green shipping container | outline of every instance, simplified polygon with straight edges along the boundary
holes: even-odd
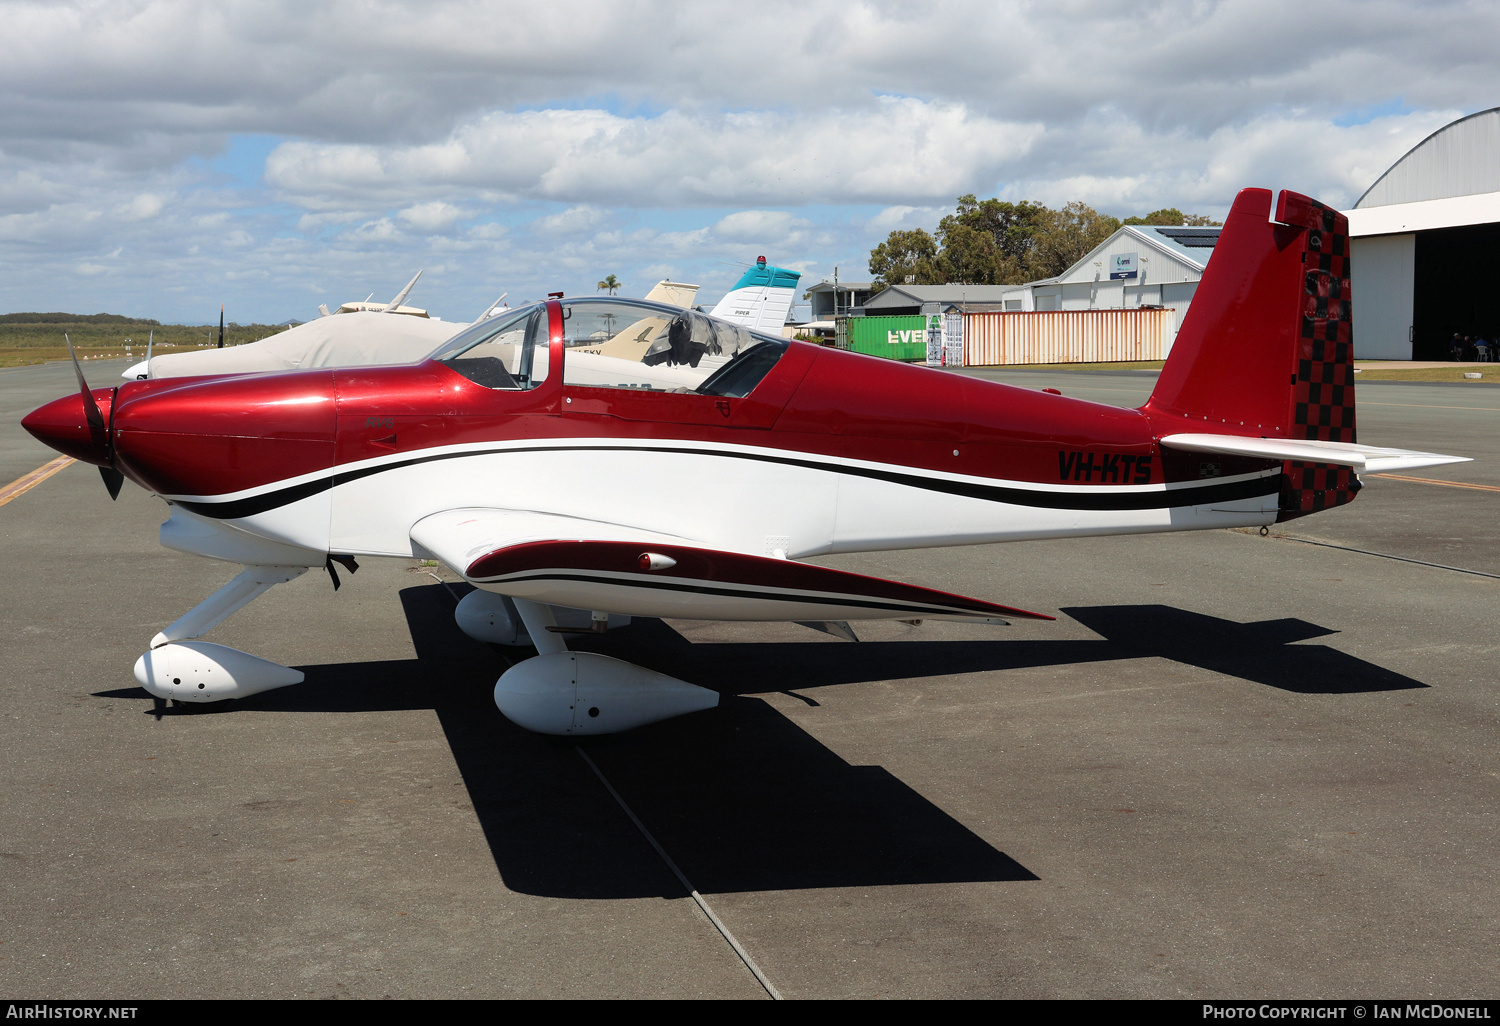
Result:
[[[928,318],[921,315],[847,317],[848,333],[848,348],[857,352],[899,360],[925,362],[927,354],[926,338]]]

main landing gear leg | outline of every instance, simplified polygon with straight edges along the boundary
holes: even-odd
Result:
[[[553,735],[585,735],[617,732],[718,705],[718,693],[609,656],[568,650],[564,634],[547,628],[557,626],[550,607],[527,600],[513,600],[539,655],[515,664],[501,676],[494,689],[495,704],[506,717],[526,729]]]
[[[225,646],[191,640],[202,635],[275,585],[287,582],[305,573],[308,567],[280,566],[248,566],[235,578],[154,637],[149,650],[138,659],[133,670],[137,680],[154,698],[185,702],[204,703],[246,696],[303,681],[303,673]]]

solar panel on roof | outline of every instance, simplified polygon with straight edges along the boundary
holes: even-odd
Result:
[[[1186,248],[1213,248],[1221,231],[1220,227],[1164,227],[1156,226],[1155,231]]]

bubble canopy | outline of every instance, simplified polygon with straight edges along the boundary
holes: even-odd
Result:
[[[788,342],[692,310],[636,300],[582,298],[562,301],[565,385],[678,392],[735,397],[747,395],[785,353]],[[545,381],[550,371],[546,304],[535,304],[479,322],[450,339],[430,356],[480,384],[497,389],[530,389]]]

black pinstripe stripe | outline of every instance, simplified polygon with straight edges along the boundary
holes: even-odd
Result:
[[[193,513],[216,519],[234,519],[262,513],[361,478],[428,462],[507,453],[606,451],[682,454],[753,460],[883,481],[937,492],[1027,507],[1079,510],[1141,510],[1205,504],[1279,494],[1280,477],[1272,476],[1235,482],[1208,483],[1174,490],[1123,493],[1102,485],[1098,492],[1053,492],[924,477],[917,474],[843,465],[785,456],[683,447],[653,447],[614,445],[542,445],[523,448],[498,447],[494,449],[433,454],[350,471],[331,471],[328,477],[242,499],[219,502],[174,500]]]

